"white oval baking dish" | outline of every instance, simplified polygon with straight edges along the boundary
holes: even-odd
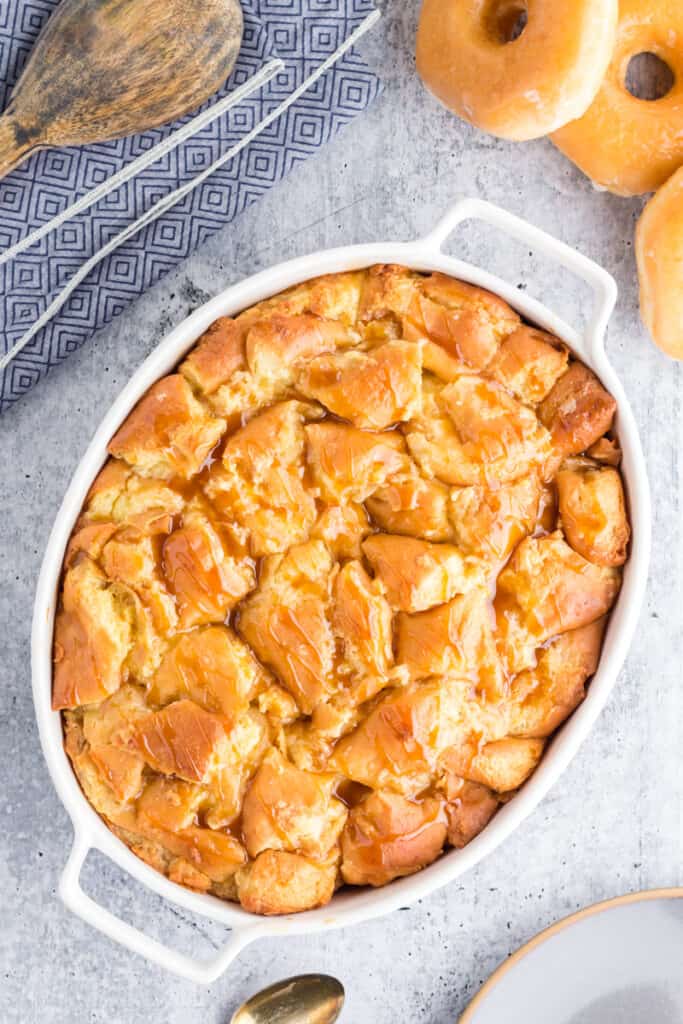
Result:
[[[624,661],[641,606],[647,576],[650,542],[650,497],[645,465],[634,418],[620,383],[604,352],[604,335],[617,295],[616,283],[607,272],[572,249],[511,214],[480,200],[466,199],[453,206],[429,235],[412,243],[367,244],[320,252],[273,267],[233,286],[193,313],[150,354],[104,417],[70,483],[49,539],[37,587],[32,634],[32,666],[34,701],[43,750],[57,792],[72,820],[76,839],[59,885],[59,896],[72,911],[117,942],[181,976],[205,984],[216,979],[247,944],[261,937],[311,933],[368,920],[413,902],[458,877],[498,846],[533,810],[567,766],[604,706]],[[554,738],[535,774],[474,841],[461,851],[450,850],[429,868],[377,890],[342,889],[327,907],[283,918],[262,919],[216,897],[192,892],[172,882],[138,859],[107,827],[82,794],[63,747],[60,714],[51,710],[51,653],[54,613],[65,547],[90,485],[107,457],[106,445],[138,400],[159,377],[170,372],[208,326],[219,316],[233,315],[263,299],[314,276],[390,262],[399,263],[420,271],[441,271],[501,295],[528,320],[560,337],[600,378],[619,404],[616,425],[623,450],[623,471],[627,487],[633,532],[631,553],[620,595],[612,615],[598,669],[584,702]],[[594,305],[586,330],[580,335],[540,303],[497,277],[443,253],[441,248],[455,227],[467,219],[479,219],[515,237],[585,280],[594,292]],[[94,902],[81,888],[78,877],[89,850],[97,849],[136,879],[173,903],[232,928],[223,950],[211,959],[200,962],[161,945]]]

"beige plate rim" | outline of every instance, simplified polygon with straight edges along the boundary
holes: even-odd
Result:
[[[650,890],[644,890],[604,900],[576,912],[553,924],[536,935],[500,964],[480,989],[458,1020],[456,1024],[472,1024],[474,1015],[481,1007],[493,989],[511,969],[536,948],[560,932],[583,920],[619,906],[659,899],[683,899],[683,887],[666,887]]]

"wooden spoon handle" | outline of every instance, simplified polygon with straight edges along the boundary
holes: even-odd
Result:
[[[6,114],[0,117],[0,180],[24,160],[35,147],[35,139],[29,141],[25,140],[22,142],[18,140],[17,135],[16,124],[10,115]]]

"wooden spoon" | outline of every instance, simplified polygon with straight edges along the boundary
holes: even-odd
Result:
[[[239,0],[61,0],[39,37],[0,122],[0,179],[35,150],[49,146],[78,145],[120,138],[174,120],[203,103],[224,83],[236,60],[242,39],[243,21]]]

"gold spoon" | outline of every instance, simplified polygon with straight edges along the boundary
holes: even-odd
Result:
[[[199,106],[224,84],[237,58],[244,28],[240,0],[62,0],[40,34],[0,122],[0,179],[35,150],[50,146],[70,146],[105,141],[140,132],[174,120]]]
[[[344,988],[338,980],[330,976],[318,974],[310,974],[284,979],[259,992],[244,1003],[233,1015],[230,1024],[331,1024],[338,1019],[344,1000]]]

